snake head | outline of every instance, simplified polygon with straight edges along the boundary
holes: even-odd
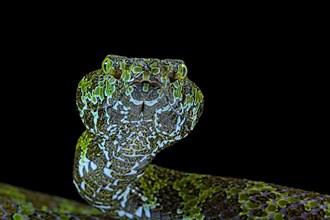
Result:
[[[170,59],[136,58],[128,58],[123,56],[111,55],[107,55],[103,61],[100,69],[92,72],[85,76],[78,85],[77,96],[77,105],[82,119],[87,129],[96,134],[101,135],[117,135],[120,130],[125,128],[127,132],[132,132],[138,130],[141,126],[149,136],[160,136],[164,139],[178,140],[186,136],[195,126],[202,112],[203,100],[203,94],[196,84],[187,78],[188,69],[182,60]]]

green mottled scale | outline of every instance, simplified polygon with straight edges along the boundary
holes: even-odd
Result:
[[[183,219],[189,220],[198,219],[271,219],[275,220],[288,219],[330,219],[330,196],[268,183],[239,179],[187,173],[159,167],[150,163],[159,152],[185,137],[193,130],[202,112],[203,104],[203,94],[196,84],[188,79],[186,66],[182,60],[131,58],[113,55],[108,55],[102,63],[102,68],[88,74],[80,81],[77,91],[77,106],[82,120],[87,129],[78,140],[74,161],[74,183],[79,193],[85,201],[99,210],[90,208],[72,201],[15,188],[7,185],[0,185],[0,218],[9,219],[138,219],[158,219],[162,220]],[[36,201],[36,195],[43,199]]]
[[[84,204],[79,203],[75,201],[70,200],[37,192],[16,187],[6,184],[0,182],[0,219],[12,219],[16,220],[31,219],[61,219],[65,220],[74,219],[107,219],[107,217],[97,210]]]
[[[108,55],[102,63],[102,69],[94,71],[83,78],[78,87],[77,94],[77,105],[82,119],[87,129],[78,141],[75,161],[74,182],[81,196],[90,204],[113,218],[140,219],[294,219],[298,218],[307,219],[330,219],[329,196],[261,182],[245,180],[184,173],[155,166],[150,164],[155,155],[164,148],[171,146],[177,141],[187,136],[193,129],[201,115],[203,103],[203,95],[199,88],[187,78],[187,69],[182,60],[167,60],[136,58]]]

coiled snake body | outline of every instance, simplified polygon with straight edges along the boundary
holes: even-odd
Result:
[[[150,163],[157,153],[185,137],[192,131],[201,114],[203,106],[203,93],[187,76],[187,69],[183,61],[136,58],[108,55],[103,61],[101,69],[89,73],[80,81],[77,91],[77,104],[81,118],[87,129],[78,140],[74,163],[74,183],[80,195],[92,206],[101,211],[99,212],[85,207],[77,210],[81,206],[66,200],[66,206],[61,199],[45,199],[44,208],[28,197],[16,199],[8,192],[17,190],[16,194],[28,195],[28,193],[4,185],[0,193],[0,212],[17,219],[32,216],[39,218],[46,216],[65,218],[94,219],[235,219],[330,219],[330,196],[263,182],[187,173],[159,167]]]

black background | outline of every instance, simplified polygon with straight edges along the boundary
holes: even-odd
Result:
[[[235,20],[227,17],[225,20],[209,18],[212,23],[208,26],[202,21],[186,19],[180,22],[162,21],[150,26],[143,22],[130,24],[123,22],[119,23],[105,22],[98,26],[88,20],[46,21],[46,25],[38,22],[43,18],[38,18],[10,25],[9,30],[2,33],[1,109],[2,127],[0,159],[0,181],[35,190],[82,201],[72,184],[72,167],[76,141],[84,130],[75,103],[75,90],[80,79],[89,72],[99,68],[104,57],[108,54],[114,54],[133,57],[177,58],[185,61],[188,68],[188,75],[203,91],[205,98],[204,112],[194,131],[185,139],[160,153],[153,162],[159,165],[184,171],[265,181],[330,194],[328,140],[326,139],[324,106],[328,100],[321,98],[325,88],[321,86],[322,79],[316,75],[313,45],[297,26],[296,21],[278,25],[277,21],[246,20],[242,18]]]

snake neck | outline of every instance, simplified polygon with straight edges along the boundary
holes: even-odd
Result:
[[[79,192],[86,201],[90,204],[104,212],[108,212],[111,210],[116,210],[126,205],[127,200],[132,188],[132,184],[138,180],[143,174],[147,166],[159,151],[170,144],[170,141],[161,141],[155,142],[147,127],[137,127],[131,132],[124,134],[124,129],[117,133],[114,138],[96,135],[86,130],[78,141],[75,159],[74,179],[74,183]]]
[[[146,167],[151,161],[154,157],[155,153],[149,151],[141,147],[142,143],[134,144],[128,144],[120,142],[116,140],[112,143],[114,144],[109,150],[105,148],[101,150],[105,156],[106,162],[103,166],[103,172],[106,177],[108,177],[108,180],[113,180],[113,186],[119,186],[123,188],[128,186],[142,176]],[[105,140],[105,142],[113,142],[109,140]]]

